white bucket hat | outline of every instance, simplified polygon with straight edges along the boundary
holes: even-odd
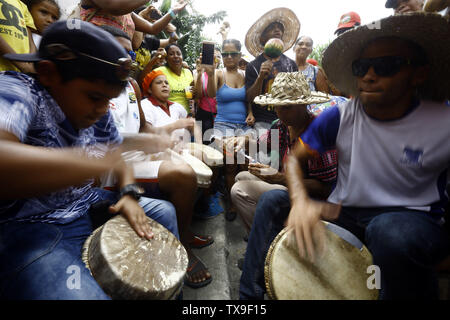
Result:
[[[304,76],[301,72],[279,72],[276,76],[272,85],[270,92],[256,97],[254,100],[254,104],[265,105],[282,105],[301,104],[306,105],[323,103],[329,101],[330,97],[325,93],[313,91],[310,90],[309,85]]]

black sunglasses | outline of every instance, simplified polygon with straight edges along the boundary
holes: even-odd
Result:
[[[413,65],[413,62],[409,59],[405,57],[397,56],[383,56],[385,57],[369,58],[363,58],[353,61],[352,66],[352,72],[354,76],[358,77],[362,77],[367,74],[368,70],[373,67],[375,73],[379,76],[391,76],[397,73],[401,70],[403,66],[408,65]]]
[[[77,59],[79,55],[101,62],[115,67],[115,71],[117,78],[121,81],[127,81],[133,68],[133,62],[131,58],[119,58],[116,62],[112,62],[87,54],[82,52],[76,51],[70,48],[63,44],[50,44],[45,47],[48,55],[55,60],[66,61],[73,60]]]
[[[239,55],[241,53],[239,52],[222,52],[221,54],[223,58],[227,58],[225,57],[230,56],[234,58],[235,57]]]

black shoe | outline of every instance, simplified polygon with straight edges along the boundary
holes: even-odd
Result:
[[[247,242],[248,242],[248,235],[245,235],[243,238],[244,241]]]

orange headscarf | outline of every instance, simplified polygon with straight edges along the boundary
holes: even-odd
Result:
[[[144,79],[142,85],[143,93],[144,95],[148,95],[148,90],[150,87],[154,79],[159,76],[164,74],[162,71],[158,70],[153,70],[153,71],[147,74]]]

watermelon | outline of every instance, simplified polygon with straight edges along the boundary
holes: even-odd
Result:
[[[284,45],[283,41],[280,39],[276,38],[272,38],[267,41],[264,47],[264,52],[268,57],[273,58],[277,58],[283,53]]]

